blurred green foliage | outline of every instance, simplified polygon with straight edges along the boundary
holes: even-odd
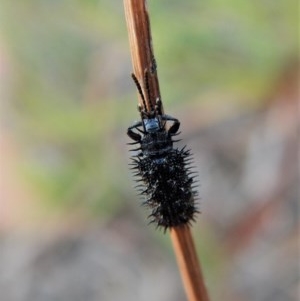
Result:
[[[4,100],[10,113],[8,118],[13,119],[13,128],[26,158],[23,168],[52,206],[66,207],[79,206],[90,212],[108,214],[114,212],[125,203],[137,205],[126,201],[132,198],[133,191],[126,163],[127,153],[125,131],[132,119],[137,118],[135,89],[128,75],[131,71],[127,34],[122,1],[106,0],[73,1],[67,0],[32,0],[20,1],[2,0],[0,6],[2,55],[7,59],[9,67],[9,88]],[[297,2],[293,0],[263,1],[212,0],[170,1],[158,1],[150,0],[149,6],[154,44],[161,84],[162,95],[168,108],[169,103],[180,105],[184,102],[207,101],[211,95],[218,95],[218,103],[229,98],[243,107],[262,99],[267,95],[283,65],[297,56]]]

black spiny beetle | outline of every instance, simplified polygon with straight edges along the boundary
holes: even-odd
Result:
[[[143,106],[139,105],[139,109],[141,120],[129,127],[127,131],[128,136],[135,142],[129,144],[138,144],[141,146],[131,151],[138,151],[138,153],[132,157],[133,163],[131,164],[136,171],[135,175],[140,183],[137,187],[139,191],[145,198],[143,204],[151,209],[150,222],[154,223],[159,227],[167,228],[190,223],[198,212],[195,206],[195,197],[197,193],[194,189],[193,185],[194,173],[190,171],[190,151],[183,148],[179,150],[173,147],[173,143],[180,140],[173,140],[172,137],[178,134],[180,124],[179,120],[173,117],[162,113],[162,104],[160,99],[156,99],[155,107],[151,106],[149,110],[147,109],[145,95],[142,91],[146,90],[146,95],[150,104],[152,103],[147,69],[145,70],[144,83],[144,89],[142,87],[134,74],[132,76],[143,102]],[[172,125],[167,129],[166,124],[172,121]]]

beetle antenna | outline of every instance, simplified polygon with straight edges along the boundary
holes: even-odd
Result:
[[[144,73],[144,77],[145,89],[147,93],[148,101],[148,102],[150,105],[150,110],[153,111],[154,111],[154,109],[153,105],[151,101],[151,94],[149,82],[149,73],[147,69],[148,68],[145,68]]]
[[[134,81],[139,93],[141,97],[143,102],[144,110],[147,111],[146,103],[144,95],[140,84],[137,78],[134,73],[131,74],[133,81]]]

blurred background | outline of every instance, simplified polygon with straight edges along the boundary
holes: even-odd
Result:
[[[147,214],[133,188],[134,183],[128,167],[129,160],[127,127],[138,118],[136,89],[130,77],[132,71],[128,40],[122,1],[106,0],[29,0],[23,1],[1,0],[0,5],[0,66],[1,130],[0,277],[1,301],[71,301],[150,300],[179,301],[185,298],[169,235],[147,225]],[[298,2],[294,0],[262,1],[213,0],[205,1],[148,0],[153,40],[165,112],[181,120],[181,139],[192,149],[200,183],[199,189],[201,213],[192,229],[211,299],[226,301],[280,301],[297,300],[299,289],[299,217],[298,138],[299,131],[298,48]]]

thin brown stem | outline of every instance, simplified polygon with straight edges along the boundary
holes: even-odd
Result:
[[[183,226],[173,227],[170,231],[175,253],[187,296],[189,301],[209,301],[209,299],[203,276],[201,270],[199,261],[196,252],[195,247],[189,226],[185,225]]]
[[[130,47],[134,73],[140,83],[143,83],[144,93],[151,90],[151,97],[145,95],[146,105],[148,109],[155,106],[155,102],[157,98],[161,99],[160,94],[155,60],[153,51],[149,19],[145,0],[124,0],[124,5],[129,38]],[[170,232],[177,260],[187,295],[189,301],[207,301],[209,300],[202,273],[189,227],[186,225],[172,228]],[[149,83],[144,82],[145,69],[149,76]],[[139,103],[143,106],[143,100],[139,92]]]
[[[144,0],[124,0],[125,14],[129,38],[130,47],[134,73],[140,83],[144,82],[145,69],[148,71],[149,79],[149,88],[152,98],[146,97],[146,104],[148,109],[155,106],[155,103],[157,98],[161,99],[156,67],[156,63],[153,50],[149,18],[146,4]],[[142,106],[142,100],[139,95],[139,102]],[[146,88],[146,82],[142,87]]]

